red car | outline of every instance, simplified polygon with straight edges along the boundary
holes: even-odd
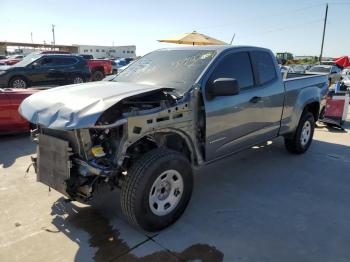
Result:
[[[17,63],[23,59],[24,57],[24,55],[15,55],[11,56],[9,58],[0,60],[0,65],[13,65]]]
[[[30,124],[26,120],[22,118],[18,112],[18,108],[22,101],[27,97],[34,93],[40,91],[35,89],[14,89],[7,88],[3,89],[0,89],[0,134],[8,133],[25,132],[30,130]]]

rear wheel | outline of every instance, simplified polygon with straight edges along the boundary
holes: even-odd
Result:
[[[10,88],[27,88],[28,86],[28,84],[26,80],[22,77],[18,76],[19,77],[14,77],[10,80],[9,85]]]
[[[92,81],[101,81],[104,77],[104,73],[102,71],[98,70],[97,70],[93,72],[91,77],[92,79]]]
[[[130,223],[138,226],[147,231],[158,231],[174,223],[183,213],[190,199],[193,185],[192,168],[188,160],[181,154],[175,151],[164,149],[155,149],[145,154],[133,164],[127,175],[121,190],[121,204],[123,212]]]
[[[287,150],[292,153],[297,154],[301,154],[307,151],[312,142],[314,131],[315,126],[315,122],[313,114],[307,111],[302,114],[297,129],[291,138],[285,138],[285,145]]]

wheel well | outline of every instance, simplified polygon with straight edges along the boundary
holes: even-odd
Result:
[[[165,146],[165,147],[179,152],[188,158],[189,161],[191,161],[191,151],[185,139],[178,134],[174,133],[166,133],[164,136],[164,141],[162,145]]]
[[[313,102],[311,103],[306,105],[304,109],[304,111],[307,111],[313,114],[314,116],[315,121],[317,121],[319,116],[320,105],[319,102]]]
[[[131,161],[138,158],[142,155],[152,150],[153,149],[162,147],[174,150],[179,152],[185,156],[192,163],[192,153],[185,139],[180,135],[176,133],[156,133],[151,136],[147,136],[142,138],[136,142],[127,149],[126,153]],[[131,163],[126,163],[127,166]]]
[[[96,67],[92,69],[92,73],[96,72],[97,71],[101,71],[104,75],[104,68],[102,67]]]

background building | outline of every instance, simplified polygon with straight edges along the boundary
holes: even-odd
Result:
[[[49,51],[47,50],[65,51],[75,53],[77,52],[77,47],[68,45],[57,45],[37,43],[14,42],[0,42],[0,55],[7,55],[13,53],[20,54],[24,54],[26,55],[34,51]]]
[[[132,45],[128,46],[106,46],[86,45],[72,45],[78,48],[78,53],[83,54],[93,55],[94,58],[136,58],[136,46]]]

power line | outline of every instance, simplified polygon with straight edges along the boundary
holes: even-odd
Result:
[[[273,17],[284,16],[287,14],[289,14],[307,10],[316,7],[323,6],[323,4],[317,4],[309,6],[302,8],[300,8],[288,11],[289,12],[280,12],[267,15],[259,18],[260,19]],[[219,24],[206,27],[199,28],[199,30],[218,27],[223,27],[235,25],[240,24],[247,21],[250,21],[254,18],[252,18],[247,19],[239,20],[235,22],[222,24]]]
[[[315,19],[313,20],[305,21],[305,22],[297,24],[295,24],[291,26],[289,26],[277,28],[270,30],[264,31],[257,34],[253,34],[255,35],[253,36],[260,35],[268,34],[276,32],[283,31],[290,29],[300,29],[301,26],[305,27],[305,25],[308,25],[316,23],[323,21],[323,19]]]

